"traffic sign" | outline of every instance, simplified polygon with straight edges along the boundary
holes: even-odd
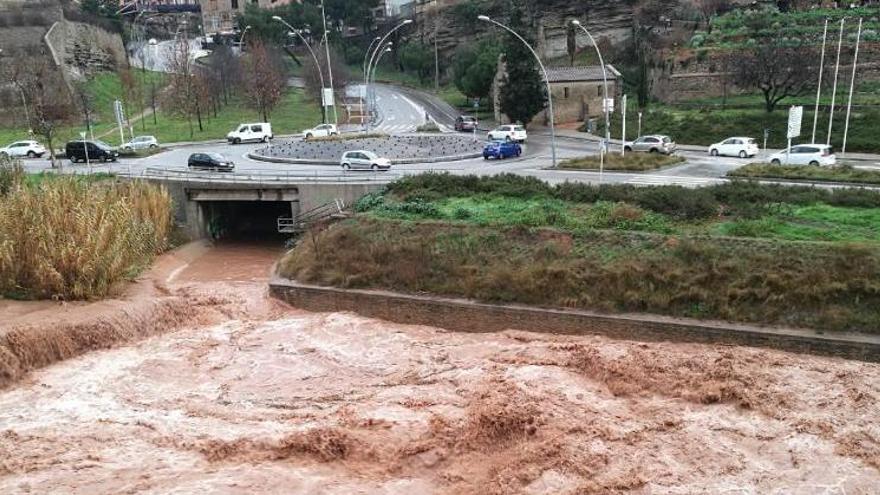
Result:
[[[800,136],[803,112],[803,106],[794,106],[790,108],[789,115],[787,133],[788,140]]]

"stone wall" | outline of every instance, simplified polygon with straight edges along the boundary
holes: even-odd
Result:
[[[383,291],[360,290],[310,286],[277,277],[270,282],[270,295],[304,310],[320,312],[350,311],[369,317],[383,319],[397,323],[435,326],[455,331],[472,332],[494,332],[513,329],[545,333],[577,335],[600,335],[625,340],[690,342],[724,345],[741,345],[772,348],[786,351],[842,357],[880,363],[880,336],[824,333],[808,330],[780,328],[760,328],[721,322],[671,318],[652,315],[619,315],[513,305],[484,304],[468,300],[403,294]]]

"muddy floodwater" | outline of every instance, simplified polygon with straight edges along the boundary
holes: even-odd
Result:
[[[880,489],[880,365],[738,347],[616,341],[599,337],[565,337],[531,333],[526,328],[491,334],[460,334],[435,328],[399,325],[346,313],[310,314],[268,299],[265,281],[280,248],[222,245],[163,275],[168,294],[193,301],[198,310],[175,330],[112,349],[92,352],[35,371],[0,392],[0,493],[309,494],[876,494]]]

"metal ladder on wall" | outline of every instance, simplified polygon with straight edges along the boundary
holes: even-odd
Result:
[[[279,233],[288,233],[292,234],[304,232],[316,223],[332,219],[344,218],[348,216],[346,212],[346,205],[342,199],[334,199],[334,201],[323,204],[300,214],[294,217],[278,217],[277,222],[277,228]]]

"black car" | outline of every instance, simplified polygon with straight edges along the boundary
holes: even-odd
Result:
[[[235,167],[235,163],[218,153],[195,153],[190,155],[188,162],[188,168],[193,169],[232,172]]]
[[[470,116],[459,116],[456,120],[454,127],[456,131],[461,132],[473,132],[477,127],[477,118]]]
[[[71,141],[66,144],[65,151],[66,157],[70,159],[72,163],[91,161],[116,161],[119,156],[118,151],[106,143],[99,141]]]

